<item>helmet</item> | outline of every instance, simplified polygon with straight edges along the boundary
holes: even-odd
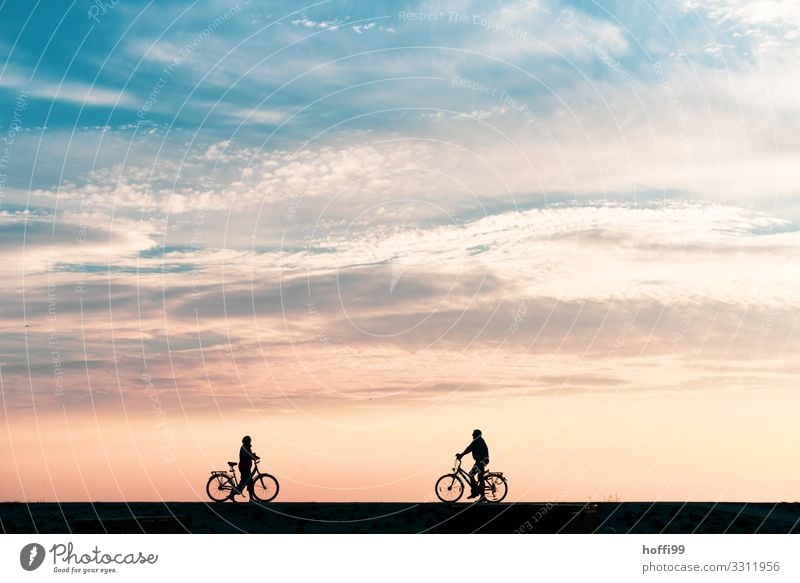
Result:
[[[244,444],[248,444],[252,441],[250,436],[248,435],[247,435],[242,438],[242,443]]]
[[[474,429],[472,435],[473,438],[476,438],[482,435],[482,433],[480,429]]]

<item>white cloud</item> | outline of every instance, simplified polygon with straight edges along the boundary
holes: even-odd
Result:
[[[800,3],[793,0],[684,0],[683,9],[705,14],[723,28],[749,39],[757,51],[764,53],[775,53],[781,50],[797,51],[796,39],[800,36]]]
[[[695,377],[709,369],[757,388],[766,374],[777,384],[792,378],[791,359],[775,358],[771,350],[789,339],[796,309],[800,273],[785,268],[795,263],[800,236],[784,221],[734,207],[676,202],[647,208],[628,205],[569,205],[492,215],[460,225],[366,225],[346,235],[333,229],[308,241],[308,248],[279,250],[183,249],[152,253],[165,234],[151,224],[114,220],[103,214],[60,216],[54,240],[49,217],[30,217],[25,249],[18,228],[9,229],[4,262],[26,273],[26,313],[31,345],[47,348],[48,285],[56,285],[59,346],[65,355],[72,349],[77,363],[88,354],[105,365],[91,369],[130,371],[131,361],[124,359],[144,343],[152,360],[147,369],[178,375],[188,403],[203,402],[209,378],[198,364],[201,337],[203,359],[214,383],[232,387],[242,380],[263,387],[265,381],[292,388],[297,399],[317,395],[304,374],[342,388],[340,396],[359,396],[368,382],[371,397],[383,391],[401,398],[436,399],[451,392],[445,381],[474,383],[475,399],[502,387],[519,396],[554,385],[588,391],[624,386],[676,389],[708,385]],[[32,354],[38,382],[53,381],[48,352]],[[12,308],[0,322],[5,331],[19,334],[21,318]],[[16,275],[1,284],[10,297],[21,278]],[[262,358],[266,348],[275,363],[266,374]],[[74,290],[78,280],[86,282],[80,305]],[[81,225],[89,225],[85,242],[74,240]],[[92,330],[86,349],[80,344],[81,330]],[[5,217],[3,224],[21,225],[22,216]],[[413,384],[421,393],[396,390]],[[742,359],[747,359],[747,377],[742,377]],[[48,271],[56,263],[68,271]],[[86,390],[76,382],[74,395]],[[164,336],[170,339],[168,360]]]
[[[287,112],[277,109],[269,109],[262,107],[256,109],[238,109],[231,112],[231,115],[240,121],[245,124],[261,124],[273,126],[277,126],[283,122],[288,118]]]
[[[122,91],[88,83],[76,81],[59,81],[43,78],[39,74],[36,79],[32,80],[11,65],[7,65],[6,70],[0,80],[0,87],[16,90],[27,90],[31,96],[45,99],[68,102],[88,106],[129,106],[134,102],[128,94]]]
[[[123,211],[127,209],[143,212],[161,212],[171,214],[180,214],[189,212],[198,207],[210,210],[227,209],[229,202],[223,195],[208,190],[185,187],[178,190],[167,187],[159,187],[154,184],[149,184],[145,181],[139,182],[118,176],[109,182],[96,180],[78,185],[70,182],[65,182],[58,188],[53,190],[37,189],[30,193],[35,197],[41,197],[50,204],[54,204],[54,198],[71,206],[81,204],[105,210],[116,209]]]
[[[352,28],[356,33],[360,34],[373,28],[377,25],[374,21],[364,25],[353,25]]]
[[[793,305],[800,282],[800,272],[785,269],[796,261],[800,232],[787,221],[732,206],[679,202],[637,207],[629,204],[565,205],[495,214],[457,224],[439,223],[428,226],[403,218],[414,211],[414,200],[390,201],[372,208],[371,213],[386,219],[392,206],[397,207],[391,220],[341,224],[322,215],[313,235],[306,238],[305,244],[268,251],[205,248],[171,251],[164,257],[138,258],[137,252],[151,248],[157,240],[170,244],[171,233],[153,223],[111,218],[103,213],[62,215],[56,225],[59,239],[53,239],[46,227],[52,224],[52,217],[31,217],[26,253],[27,269],[41,272],[46,259],[52,256],[52,243],[60,241],[59,263],[112,263],[118,268],[158,267],[161,262],[191,264],[202,269],[208,282],[224,276],[230,290],[250,283],[255,272],[259,280],[288,283],[298,278],[321,278],[365,270],[384,278],[387,290],[416,275],[436,273],[443,282],[482,273],[505,283],[515,296],[557,298],[561,301],[606,300],[623,297],[670,303],[699,299],[768,306]],[[175,193],[165,201],[177,213],[196,206],[192,199]],[[88,225],[89,242],[80,245],[73,243],[81,225]],[[15,256],[14,239],[21,245],[23,238],[9,235],[4,249]],[[176,273],[172,285],[178,285],[187,276]],[[23,217],[8,217],[19,224]]]
[[[21,281],[22,274],[31,275],[41,274],[55,265],[82,265],[89,264],[116,265],[136,256],[137,252],[152,248],[159,229],[145,221],[134,221],[122,218],[111,219],[109,215],[99,211],[81,213],[61,212],[58,217],[25,213],[2,213],[2,241],[0,245],[0,257],[13,275],[11,282]]]
[[[309,28],[315,28],[335,30],[339,28],[341,22],[336,20],[326,21],[327,20],[315,21],[304,17],[304,18],[292,20],[292,24],[295,26]]]
[[[780,233],[789,223],[777,218],[754,214],[736,207],[676,203],[664,206],[635,208],[627,205],[562,206],[489,216],[460,226],[444,225],[426,229],[415,226],[375,226],[342,235],[321,236],[312,243],[335,253],[281,255],[281,270],[307,275],[345,269],[354,265],[402,265],[404,274],[413,272],[438,273],[445,279],[466,269],[488,271],[513,284],[514,291],[523,295],[553,297],[563,301],[644,296],[669,303],[699,297],[735,302],[792,303],[794,290],[800,287],[800,274],[785,270],[785,264],[795,261],[795,247],[800,241],[800,231]],[[264,268],[267,257],[252,260]]]
[[[483,98],[481,108],[459,113],[426,110],[416,113],[426,132],[444,137],[440,140],[358,134],[293,150],[262,150],[223,140],[181,161],[167,149],[152,167],[136,164],[95,170],[89,178],[65,180],[59,188],[34,190],[36,196],[58,195],[62,201],[89,199],[95,205],[189,211],[182,197],[208,209],[226,209],[235,199],[237,207],[247,212],[264,204],[271,205],[276,224],[291,207],[295,225],[316,220],[323,208],[332,221],[331,208],[341,213],[337,220],[352,220],[351,211],[384,199],[409,198],[431,202],[427,211],[457,213],[487,204],[542,200],[554,194],[601,197],[652,192],[681,193],[710,200],[751,201],[778,197],[787,202],[800,191],[800,177],[794,170],[800,146],[795,137],[800,88],[796,80],[769,69],[731,73],[702,70],[677,62],[661,63],[656,82],[632,82],[623,87],[611,81],[595,86],[606,102],[600,107],[576,91],[563,92],[562,100],[574,103],[570,109],[536,109],[536,101],[514,95],[526,108],[508,105],[499,99]],[[205,174],[209,161],[214,163],[215,181],[207,187],[194,179]],[[253,114],[267,122],[279,120],[280,112],[259,109]],[[457,99],[474,97],[467,89],[452,88]],[[421,215],[404,217],[405,222],[427,217]]]

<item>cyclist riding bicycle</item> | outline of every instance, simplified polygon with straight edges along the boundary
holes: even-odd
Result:
[[[485,484],[485,469],[489,462],[489,454],[488,447],[482,436],[481,430],[475,429],[472,434],[472,441],[463,452],[455,454],[459,460],[468,453],[472,453],[473,458],[475,462],[469,473],[470,478],[472,482],[471,487],[471,494],[467,498],[474,498],[480,495],[480,500],[485,500],[484,494]],[[475,478],[476,474],[478,478],[478,482],[476,487]]]

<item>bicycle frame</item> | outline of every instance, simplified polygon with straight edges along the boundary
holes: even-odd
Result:
[[[463,477],[467,482],[471,486],[476,486],[478,485],[469,473],[463,469],[461,459],[457,459],[457,461],[453,469],[454,473]],[[489,473],[484,469],[484,476]]]
[[[232,466],[229,470],[216,470],[211,472],[211,476],[220,475],[224,475],[232,479],[235,487],[239,486],[240,479],[236,472],[236,466]],[[251,478],[261,473],[258,467],[258,461],[254,461],[253,469],[251,472]]]

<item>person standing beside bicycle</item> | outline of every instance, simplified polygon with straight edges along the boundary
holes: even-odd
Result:
[[[251,436],[247,435],[242,438],[242,444],[240,448],[238,468],[240,472],[240,481],[238,487],[232,491],[230,497],[233,501],[235,495],[243,495],[243,490],[246,485],[251,502],[255,500],[254,489],[255,484],[252,479],[252,466],[254,461],[259,461],[260,457],[252,450],[252,441]]]
[[[479,495],[481,501],[485,500],[484,490],[485,488],[485,480],[484,476],[486,467],[489,463],[489,454],[488,447],[482,436],[481,430],[475,429],[472,434],[472,441],[463,452],[456,454],[456,458],[460,460],[465,454],[472,453],[474,464],[469,473],[471,484],[471,494],[467,498],[474,498]],[[475,482],[476,473],[478,480],[477,486]]]

